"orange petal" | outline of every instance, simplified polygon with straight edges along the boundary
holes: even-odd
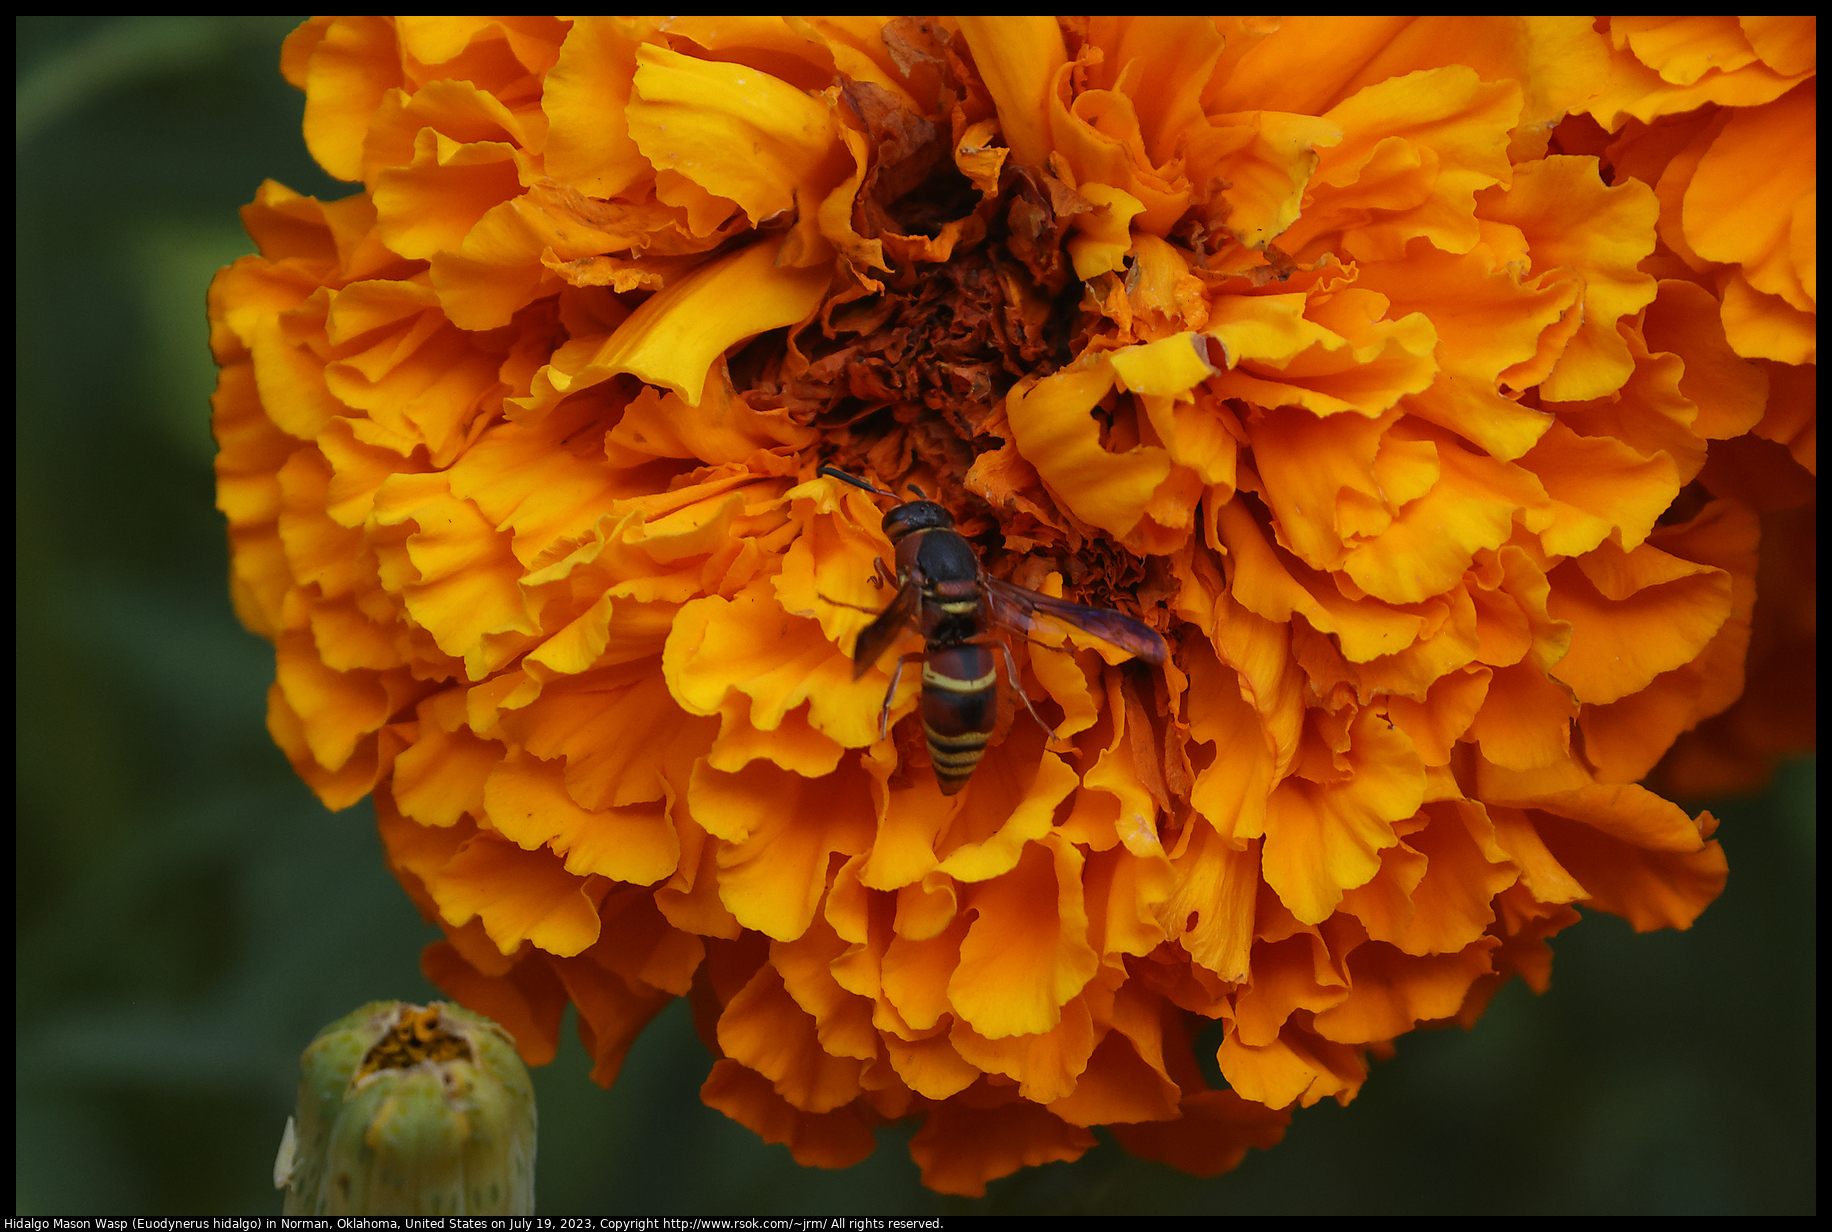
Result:
[[[618,1076],[627,1053],[643,1029],[673,998],[652,989],[632,989],[627,982],[586,958],[551,960],[569,999],[578,1009],[583,1042],[594,1062],[590,1077],[608,1089]]]
[[[1144,209],[1143,203],[1128,193],[1101,183],[1090,183],[1081,185],[1080,194],[1097,207],[1092,213],[1075,217],[1074,230],[1067,242],[1076,276],[1086,281],[1101,273],[1121,271],[1132,245],[1130,225],[1132,219]]]
[[[1276,770],[1272,735],[1262,728],[1262,721],[1245,696],[1240,678],[1224,669],[1207,647],[1195,649],[1185,658],[1192,684],[1188,718],[1192,740],[1214,744],[1214,761],[1197,775],[1191,793],[1191,806],[1222,836],[1241,842],[1264,833],[1264,801]],[[1286,717],[1295,726],[1298,717],[1295,713]]]
[[[430,944],[422,951],[421,968],[426,979],[465,1005],[483,1013],[510,1032],[522,1059],[530,1066],[549,1064],[557,1053],[561,1023],[568,999],[567,991],[543,954],[532,954],[517,963],[506,975],[485,974],[477,969],[448,941]]]
[[[1803,312],[1814,310],[1813,289],[1799,275],[1808,262],[1797,262],[1794,241],[1797,208],[1816,197],[1815,161],[1798,157],[1803,143],[1813,141],[1816,130],[1816,94],[1811,88],[1798,88],[1772,104],[1735,110],[1702,158],[1685,194],[1682,216],[1688,242],[1704,260],[1738,265],[1752,287]],[[1810,229],[1799,237],[1812,244]]]
[[[1059,1021],[1049,1031],[988,1040],[958,1019],[949,1031],[949,1040],[963,1059],[983,1072],[1000,1074],[1017,1082],[1020,1098],[1039,1104],[1049,1104],[1070,1096],[1089,1063],[1095,1042],[1092,1019],[1084,999],[1077,996],[1062,1007]]]
[[[1726,335],[1736,353],[1747,358],[1775,360],[1785,364],[1807,365],[1816,364],[1816,314],[1800,311],[1779,297],[1767,295],[1752,287],[1739,272],[1725,276],[1722,294],[1722,319]]]
[[[1120,846],[1105,852],[1090,854],[1084,876],[1084,894],[1090,919],[1089,944],[1103,956],[1118,953],[1141,955],[1152,952],[1167,936],[1157,918],[1172,898],[1175,886],[1174,870],[1161,850],[1141,857]]]
[[[1728,871],[1721,845],[1706,840],[1717,824],[1708,812],[1694,820],[1678,807],[1635,785],[1575,784],[1567,787],[1499,770],[1484,770],[1481,785],[1484,797],[1529,806],[1531,822],[1552,858],[1582,882],[1587,903],[1625,917],[1640,931],[1663,927],[1686,928],[1721,891]]]
[[[1722,570],[1679,559],[1646,543],[1626,554],[1606,541],[1589,555],[1562,564],[1549,575],[1553,586],[1547,610],[1555,618],[1572,624],[1571,649],[1553,670],[1553,676],[1569,685],[1579,702],[1610,703],[1644,688],[1658,675],[1692,661],[1730,616],[1731,576]]]
[[[1226,983],[1243,983],[1249,978],[1256,902],[1259,888],[1259,845],[1252,841],[1238,851],[1205,828],[1197,826],[1186,847],[1172,859],[1177,889],[1160,910],[1166,934],[1180,945],[1191,959]]]
[[[1110,1031],[1095,1049],[1072,1094],[1049,1105],[1051,1111],[1070,1123],[1086,1126],[1168,1120],[1178,1115],[1181,1092],[1177,1085],[1141,1058],[1130,1041],[1118,1031]]]
[[[1711,293],[1696,284],[1679,280],[1663,280],[1659,285],[1659,296],[1644,314],[1643,330],[1649,352],[1675,354],[1684,362],[1678,391],[1697,408],[1691,431],[1708,440],[1739,437],[1761,422],[1771,385],[1763,368],[1738,356],[1729,344]]]
[[[961,805],[941,847],[938,870],[962,882],[981,882],[1002,877],[1017,865],[1033,843],[1048,834],[1057,808],[1077,786],[1077,774],[1055,754],[1042,750],[1043,736],[1026,714],[1029,729],[1017,725],[1002,743],[990,749],[977,770],[965,803]]]
[[[1109,452],[1101,443],[1098,424],[1089,413],[1112,387],[1112,371],[1105,363],[1057,372],[1026,390],[1016,387],[1004,403],[1019,451],[1034,466],[1055,497],[1078,518],[1122,538],[1137,524],[1152,494],[1170,473],[1170,459],[1162,448],[1140,445],[1124,453]]]
[[[1114,374],[1124,387],[1138,394],[1189,399],[1189,391],[1216,373],[1202,336],[1193,332],[1185,332],[1149,343],[1119,349],[1108,355]]]
[[[970,921],[965,914],[958,914],[944,932],[920,940],[894,935],[884,950],[881,967],[881,987],[886,1002],[893,1007],[907,1029],[896,1033],[901,1037],[935,1030],[949,1009],[948,984],[959,963],[961,941],[965,936]]]
[[[1517,510],[1540,501],[1540,489],[1531,476],[1493,459],[1466,451],[1447,439],[1436,446],[1435,460],[1442,470],[1431,491],[1405,506],[1389,527],[1353,548],[1344,559],[1343,569],[1366,593],[1393,603],[1415,603],[1450,590],[1462,576],[1478,553],[1500,547],[1509,537]]]
[[[1444,766],[1450,762],[1455,745],[1469,729],[1487,694],[1492,673],[1485,668],[1466,667],[1440,677],[1432,683],[1423,703],[1401,695],[1390,695],[1387,701],[1388,717],[1411,739],[1427,767]]]
[[[1513,81],[1486,81],[1469,65],[1455,64],[1402,74],[1364,87],[1322,114],[1344,133],[1341,141],[1321,150],[1304,213],[1280,239],[1289,252],[1304,253],[1315,238],[1340,230],[1335,246],[1361,260],[1397,260],[1412,239],[1421,237],[1445,252],[1467,252],[1478,240],[1475,195],[1510,178],[1504,135],[1519,121],[1522,88]]]
[[[1585,754],[1605,781],[1629,782],[1644,778],[1682,732],[1732,706],[1743,693],[1755,601],[1760,528],[1754,515],[1735,501],[1716,501],[1689,522],[1661,528],[1654,535],[1655,546],[1725,570],[1732,579],[1731,615],[1700,654],[1685,665],[1656,677],[1649,687],[1611,704],[1586,706],[1579,720],[1585,735]]]
[[[1344,975],[1336,969],[1326,944],[1312,930],[1276,943],[1259,942],[1253,949],[1251,984],[1235,996],[1235,1028],[1229,1037],[1248,1047],[1262,1047],[1276,1043],[1285,1024],[1296,1011],[1320,1012],[1336,1005],[1350,994]]]
[[[835,1057],[849,1057],[870,1063],[879,1057],[883,1047],[872,1022],[872,1003],[863,996],[853,994],[836,980],[831,964],[851,948],[818,913],[807,931],[794,942],[772,942],[770,961],[781,977],[785,990],[814,1021],[821,1050]]]
[[[1379,868],[1378,851],[1397,842],[1392,823],[1412,817],[1423,800],[1424,769],[1409,741],[1366,710],[1353,723],[1353,774],[1339,783],[1319,783],[1293,776],[1279,785],[1268,802],[1267,830],[1263,853],[1263,877],[1298,921],[1314,923],[1329,917],[1345,890],[1366,883]]]
[[[1128,1151],[1143,1158],[1158,1160],[1195,1176],[1212,1177],[1231,1170],[1240,1164],[1248,1148],[1269,1149],[1280,1141],[1291,1114],[1244,1099],[1233,1090],[1200,1090],[1183,1095],[1178,1119],[1168,1121],[1115,1125],[1111,1131]]]
[[[1061,1020],[1062,1008],[1093,976],[1099,959],[1086,942],[1087,920],[1080,879],[1082,856],[1072,844],[1047,839],[1027,846],[1016,870],[977,886],[963,901],[977,917],[961,944],[960,962],[948,984],[948,999],[963,1020],[988,1039],[1047,1033]]]
[[[384,554],[384,585],[400,590],[407,612],[431,633],[443,652],[465,659],[468,678],[478,681],[513,658],[539,629],[540,600],[522,589],[523,568],[512,553],[507,537],[499,535],[472,502],[455,499],[439,489],[445,485],[443,476],[429,476],[413,484],[390,483],[379,496],[376,516],[383,526],[411,523],[418,529],[403,539],[399,553]]]
[[[1301,406],[1320,416],[1352,411],[1371,418],[1396,405],[1402,396],[1429,388],[1438,370],[1433,354],[1438,339],[1431,321],[1419,312],[1388,320],[1388,304],[1381,295],[1347,288],[1324,300],[1293,293],[1224,297],[1214,304],[1204,332],[1219,344],[1228,370],[1215,378],[1213,388],[1224,397],[1239,397],[1262,407]]]
[[[536,164],[520,147],[520,124],[500,101],[467,81],[430,82],[408,98],[396,96],[381,109],[376,140],[386,141],[392,126],[403,140],[392,166],[372,167],[378,233],[391,250],[409,259],[425,259],[442,250],[457,249],[488,211],[520,194],[525,178],[532,181]]]
[[[1287,230],[1300,215],[1304,191],[1319,159],[1318,150],[1341,141],[1341,128],[1328,120],[1286,113],[1256,112],[1210,114],[1208,126],[1188,132],[1190,177],[1198,182],[1217,177],[1232,184],[1228,194],[1231,210],[1225,223],[1240,244],[1259,251]]]
[[[1678,492],[1680,483],[1673,457],[1664,451],[1648,457],[1610,436],[1578,436],[1562,423],[1555,424],[1521,462],[1545,484],[1555,521],[1540,534],[1549,552],[1579,556],[1610,536],[1624,548],[1639,545]]]
[[[485,782],[502,756],[502,746],[476,738],[465,724],[464,691],[449,689],[422,700],[417,711],[420,722],[419,738],[396,758],[391,793],[402,813],[423,825],[450,827],[467,813],[476,818],[483,815]]]
[[[528,851],[488,833],[479,833],[427,884],[446,921],[458,926],[480,916],[491,941],[505,954],[513,954],[524,940],[551,954],[569,958],[588,948],[599,936],[600,919],[586,879],[566,872],[557,856],[541,848]]]
[[[672,692],[688,713],[717,714],[731,691],[749,698],[748,722],[762,732],[778,731],[791,711],[807,706],[807,723],[839,745],[855,747],[875,742],[881,683],[870,676],[854,681],[850,664],[814,621],[786,615],[765,588],[752,585],[729,600],[711,595],[682,606],[662,662]]]
[[[1451,1018],[1457,1011],[1475,980],[1491,972],[1489,952],[1497,943],[1493,938],[1483,938],[1460,951],[1412,957],[1377,941],[1358,946],[1345,960],[1350,982],[1349,996],[1336,1006],[1315,1016],[1315,1030],[1325,1038],[1347,1044],[1366,1044],[1391,1039],[1412,1029],[1419,1022]]]
[[[387,689],[375,671],[338,672],[327,667],[309,641],[291,633],[277,640],[275,693],[284,698],[291,721],[296,722],[312,759],[326,770],[337,771],[350,761],[360,741],[386,723],[391,708]]]
[[[759,760],[730,775],[696,763],[689,790],[688,804],[698,823],[725,840],[717,854],[720,899],[743,925],[785,942],[800,936],[809,926],[825,887],[825,871],[832,853],[861,854],[870,844],[872,814],[865,774],[843,761],[838,775],[812,781]]]
[[[582,808],[567,794],[562,767],[514,752],[491,773],[485,788],[485,805],[492,828],[529,851],[545,847],[564,857],[566,870],[577,875],[598,874],[631,884],[651,885],[675,873],[681,847],[661,803],[597,810]]]
[[[1640,263],[1653,252],[1658,205],[1650,188],[1635,179],[1614,187],[1604,185],[1591,158],[1556,155],[1515,167],[1512,186],[1482,194],[1482,217],[1519,227],[1526,237],[1534,270],[1544,273],[1566,266],[1583,277],[1583,323],[1539,389],[1546,400],[1572,401],[1603,397],[1623,385],[1633,364],[1615,325],[1623,317],[1639,311],[1656,297],[1655,279],[1639,270]]]
[[[689,995],[693,981],[706,956],[706,946],[701,936],[676,930],[657,906],[653,895],[642,887],[618,886],[608,892],[599,910],[605,926],[599,941],[583,956],[615,975],[640,994],[653,989],[675,996]]]
[[[1617,17],[1610,19],[1609,33],[1613,49],[1606,89],[1583,105],[1611,132],[1622,126],[1625,115],[1647,122],[1697,109],[1711,103],[1742,108],[1773,101],[1813,72],[1812,39],[1797,23],[1773,31],[1767,44],[1775,58],[1772,64],[1759,61],[1737,18],[1726,15]],[[1729,71],[1711,71],[1694,77],[1692,69],[1702,57],[1738,66]],[[1791,52],[1778,50],[1776,44],[1794,44]]]
[[[859,1059],[831,1056],[820,1047],[814,1019],[799,1007],[786,991],[775,968],[766,963],[726,1006],[718,1021],[718,1044],[724,1055],[769,1079],[776,1093],[803,1113],[827,1113],[848,1104],[862,1092],[859,1081],[863,1066]]]
[[[1315,631],[1338,636],[1342,653],[1352,662],[1364,662],[1412,644],[1425,624],[1421,616],[1380,603],[1345,599],[1332,581],[1275,552],[1240,501],[1223,506],[1218,515],[1224,541],[1237,562],[1231,592],[1243,608],[1274,623],[1283,624],[1299,613]]]
[[[325,388],[345,406],[366,412],[373,424],[398,436],[407,451],[422,442],[435,469],[452,464],[474,436],[473,425],[500,388],[501,356],[481,347],[442,315],[434,291],[411,283],[361,282],[333,294],[325,322],[327,341],[338,348],[341,358],[324,365]]]
[[[1308,1108],[1323,1098],[1334,1096],[1342,1105],[1350,1102],[1367,1075],[1360,1049],[1330,1042],[1309,1033],[1288,1029],[1277,1041],[1261,1046],[1246,1045],[1231,1031],[1218,1050],[1217,1058],[1223,1077],[1239,1096],[1271,1108],[1285,1108],[1299,1101]]]
[[[1511,769],[1534,769],[1560,762],[1570,754],[1572,721],[1577,717],[1578,707],[1568,688],[1529,663],[1522,663],[1495,669],[1484,701],[1469,730],[1488,760]]]
[[[785,1144],[797,1162],[807,1167],[848,1168],[869,1156],[877,1145],[869,1122],[853,1105],[822,1113],[808,1113],[794,1107],[773,1090],[769,1080],[732,1060],[717,1060],[701,1090],[702,1100],[751,1130],[767,1142]]]
[[[923,1184],[940,1192],[976,1198],[984,1195],[987,1182],[1037,1164],[1077,1159],[1098,1141],[1085,1129],[1069,1124],[1036,1105],[1016,1100],[991,1107],[971,1107],[952,1101],[934,1106],[925,1122],[910,1141],[910,1154],[921,1168]]]
[[[362,147],[370,118],[388,92],[403,85],[404,76],[392,21],[380,16],[356,16],[309,23],[290,35],[282,59],[289,69],[289,79],[307,92],[305,140],[315,159],[332,175],[344,180],[362,179]]]
[[[1426,245],[1412,245],[1403,260],[1363,264],[1357,284],[1380,292],[1390,300],[1389,314],[1398,319],[1417,312],[1428,318],[1437,334],[1440,374],[1428,388],[1404,399],[1405,411],[1456,433],[1497,459],[1512,460],[1525,453],[1552,421],[1549,415],[1505,396],[1502,383],[1516,383],[1511,370],[1534,359],[1547,333],[1575,311],[1582,289],[1576,281],[1522,281],[1508,257],[1484,245],[1465,255],[1448,254]]]

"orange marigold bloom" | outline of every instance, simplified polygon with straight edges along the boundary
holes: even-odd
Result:
[[[432,980],[511,1030],[530,1063],[549,1060],[569,1000],[606,1085],[641,1027],[673,997],[690,996],[715,1063],[703,1098],[809,1165],[859,1161],[884,1121],[920,1121],[910,1148],[929,1186],[966,1195],[1025,1165],[1080,1156],[1103,1124],[1133,1152],[1211,1175],[1278,1139],[1294,1105],[1353,1098],[1373,1057],[1420,1023],[1473,1020],[1507,977],[1546,987],[1552,937],[1589,905],[1648,928],[1688,926],[1725,884],[1715,826],[1638,785],[1678,739],[1742,693],[1766,491],[1812,495],[1814,36],[1797,21],[1384,18],[453,18],[312,19],[285,46],[313,155],[363,191],[325,204],[268,182],[243,217],[262,251],[220,274],[211,294],[220,506],[229,519],[237,612],[277,646],[269,730],[328,806],[373,795],[392,868],[446,938],[423,957]],[[891,593],[874,587],[883,504],[815,472],[825,464],[942,502],[992,578],[1141,617],[1171,645],[1161,668],[1051,621],[1010,641],[1024,692],[1055,729],[1048,737],[1002,683],[992,746],[960,795],[939,791],[906,682],[879,737],[888,660],[854,680],[853,642]]]

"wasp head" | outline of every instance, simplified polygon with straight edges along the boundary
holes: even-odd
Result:
[[[881,527],[894,546],[908,534],[921,530],[938,529],[950,529],[955,525],[952,517],[942,505],[928,500],[918,500],[899,505],[885,514]]]

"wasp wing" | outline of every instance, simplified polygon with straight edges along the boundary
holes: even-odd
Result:
[[[911,581],[903,586],[886,609],[860,633],[855,643],[853,677],[856,681],[869,670],[883,654],[909,627],[918,615],[921,603],[921,590],[918,583]]]
[[[1113,609],[1083,605],[1051,597],[998,579],[986,578],[986,587],[995,621],[1020,630],[1028,630],[1034,626],[1034,616],[1040,613],[1061,621],[1123,649],[1140,659],[1155,665],[1163,664],[1168,654],[1167,644],[1158,632],[1140,621]]]

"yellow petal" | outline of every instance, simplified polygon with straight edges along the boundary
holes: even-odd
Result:
[[[1068,246],[1076,276],[1085,281],[1101,273],[1122,270],[1132,245],[1130,221],[1144,209],[1143,202],[1122,190],[1098,183],[1085,183],[1078,189],[1083,196],[1097,207],[1091,214],[1077,216],[1074,222],[1075,231],[1068,239]]]
[[[1217,372],[1209,360],[1206,340],[1199,333],[1186,332],[1153,342],[1119,349],[1108,356],[1115,374],[1126,388],[1138,394],[1176,397],[1188,401],[1190,390]]]
[[[1002,17],[962,16],[958,20],[979,73],[991,93],[1008,146],[1021,162],[1040,169],[1046,166],[1050,151],[1048,104],[1059,69],[1067,63],[1067,49],[1055,17],[1044,15]]]
[[[610,199],[652,173],[652,166],[641,154],[631,136],[626,115],[637,65],[636,51],[647,31],[634,19],[598,16],[575,17],[555,64],[544,80],[541,105],[551,124],[544,155],[545,170],[556,179],[573,185],[588,197]]]
[[[648,382],[672,388],[692,407],[700,404],[708,370],[721,352],[763,331],[801,322],[815,310],[828,288],[830,272],[820,268],[778,268],[779,241],[762,240],[707,265],[650,297],[604,343],[581,374],[555,383],[561,390],[575,388],[626,371]]]
[[[700,59],[651,44],[638,46],[632,100],[625,114],[632,139],[656,169],[676,172],[711,194],[737,202],[754,225],[801,204],[809,210],[843,173],[844,151],[828,104],[765,72],[739,63]]]

